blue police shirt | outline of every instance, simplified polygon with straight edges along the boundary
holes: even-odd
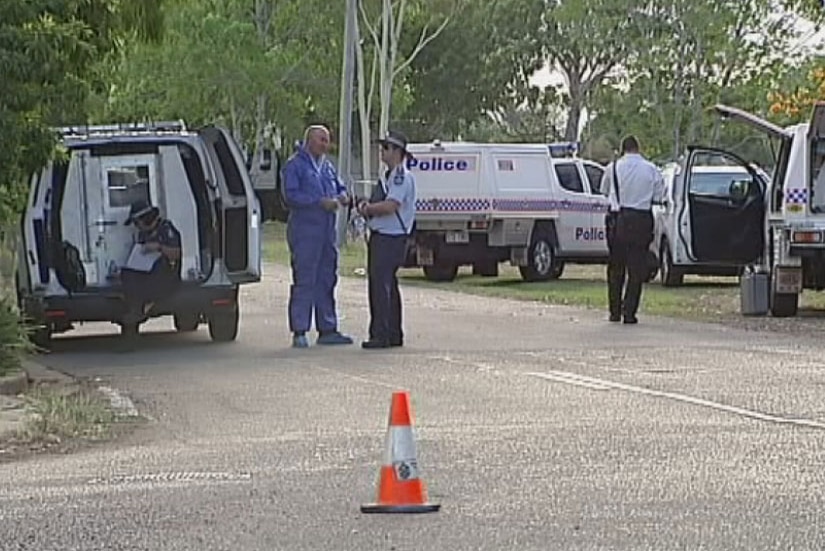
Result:
[[[181,248],[181,237],[180,233],[171,221],[165,219],[160,221],[156,227],[150,230],[143,230],[139,231],[137,241],[142,244],[152,242],[156,242],[163,246],[170,248]]]
[[[342,184],[332,163],[326,157],[316,161],[305,148],[301,148],[296,154],[290,157],[284,168],[284,196],[290,211],[290,218],[297,214],[303,220],[318,222],[334,222],[336,212],[327,212],[319,205],[322,197],[336,198],[346,191],[346,187]]]
[[[395,167],[383,183],[382,181],[377,185],[385,185],[387,191],[385,199],[397,201],[401,205],[395,213],[371,217],[368,222],[369,228],[373,231],[387,235],[400,235],[409,234],[415,219],[415,207],[416,193],[414,176],[406,169],[402,163]]]

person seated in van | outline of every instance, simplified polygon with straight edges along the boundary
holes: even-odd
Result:
[[[131,205],[130,212],[125,224],[129,225],[134,224],[138,231],[135,246],[140,248],[141,255],[157,256],[147,270],[124,266],[121,270],[121,280],[125,300],[127,304],[127,313],[124,321],[134,323],[144,321],[156,302],[171,295],[176,289],[181,279],[180,273],[181,251],[181,234],[171,221],[160,216],[159,209],[145,201],[139,201]]]

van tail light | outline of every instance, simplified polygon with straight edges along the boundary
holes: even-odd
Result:
[[[469,229],[478,230],[483,230],[489,227],[489,220],[474,220],[469,223]]]
[[[792,243],[810,244],[823,243],[823,235],[821,231],[794,231],[792,234]]]
[[[45,312],[45,316],[48,318],[61,318],[66,316],[66,311],[64,310],[49,310]]]

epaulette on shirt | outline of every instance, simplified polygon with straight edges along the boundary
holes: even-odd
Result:
[[[404,183],[405,175],[403,169],[399,167],[396,171],[393,181],[394,185],[401,185]]]

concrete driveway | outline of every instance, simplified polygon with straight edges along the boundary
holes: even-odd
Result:
[[[407,346],[399,350],[366,352],[357,347],[290,350],[284,308],[290,277],[283,267],[267,266],[264,283],[243,289],[241,336],[235,344],[212,345],[204,327],[196,334],[174,335],[170,321],[153,323],[142,350],[132,354],[115,353],[114,328],[93,325],[66,336],[44,362],[75,375],[96,376],[129,395],[151,422],[122,441],[64,456],[44,456],[0,466],[0,549],[410,550],[685,549],[819,549],[825,546],[823,453],[825,434],[825,366],[819,341],[640,316],[640,326],[609,325],[603,313],[463,295],[418,288],[405,288]],[[432,501],[442,504],[439,513],[414,516],[362,515],[358,506],[375,498],[375,480],[381,463],[391,392],[408,389],[413,401],[420,467]],[[367,320],[364,281],[343,279],[338,290],[343,330],[363,338]]]

